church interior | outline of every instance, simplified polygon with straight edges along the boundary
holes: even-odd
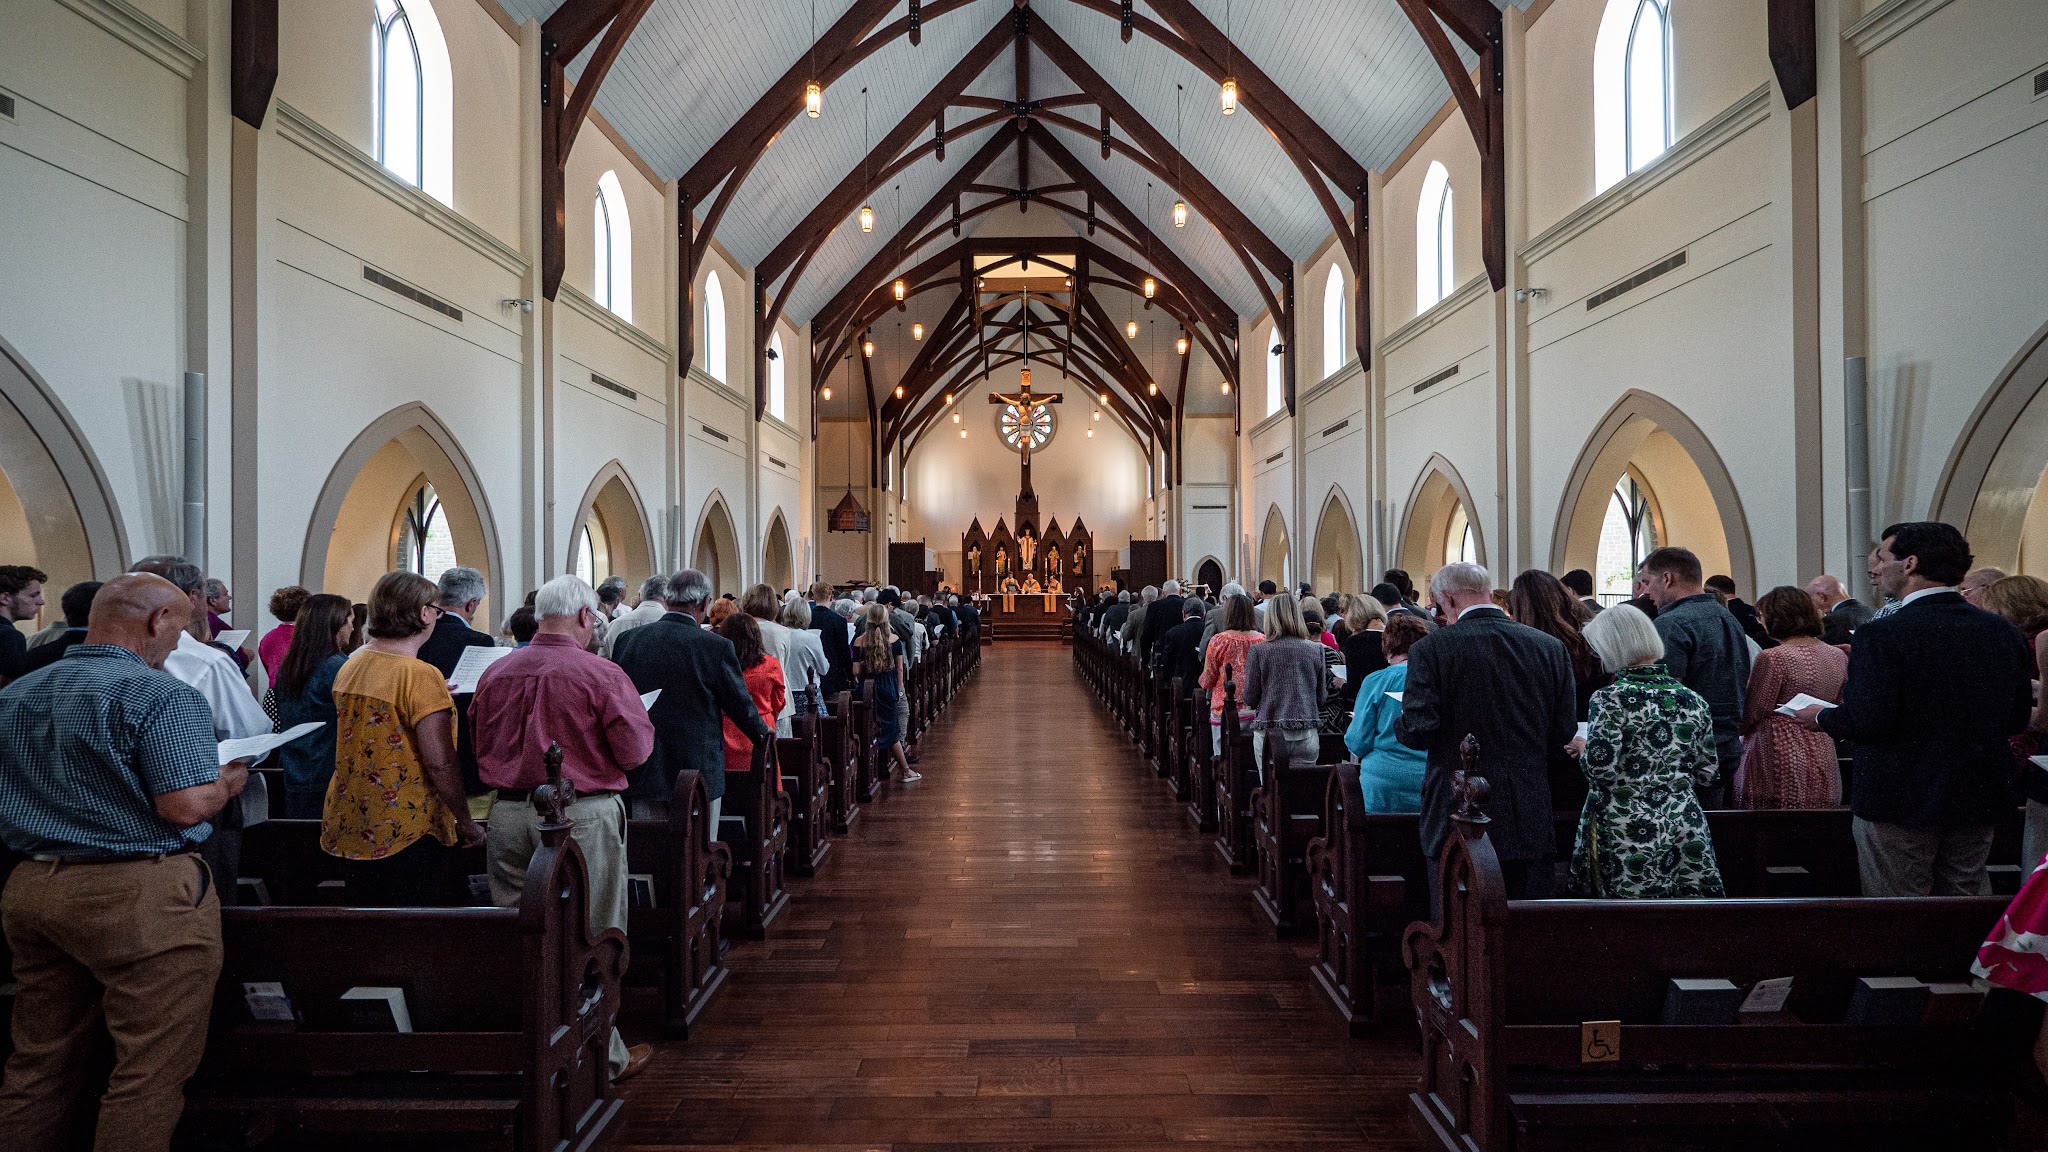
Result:
[[[174,554],[235,591],[221,618],[257,651],[282,587],[369,601],[389,572],[483,574],[472,627],[511,646],[514,613],[565,573],[594,586],[701,570],[714,597],[884,589],[981,606],[903,673],[903,707],[924,783],[892,781],[859,696],[778,740],[782,788],[725,796],[748,842],[710,851],[679,798],[674,852],[633,866],[678,914],[589,945],[577,924],[450,919],[408,951],[326,907],[228,909],[221,999],[178,1145],[266,1147],[1000,1149],[1717,1147],[1828,1146],[1839,1128],[1882,1147],[1949,1147],[1928,1132],[1997,1113],[1989,1148],[2048,1138],[2048,1086],[2037,1076],[1986,1105],[1924,1060],[1973,1050],[1959,1027],[1839,1023],[1853,977],[1964,981],[1985,925],[1960,906],[1961,957],[1878,944],[1886,970],[1858,968],[1854,891],[1803,921],[1778,858],[1739,899],[1734,849],[1721,848],[1731,899],[1695,920],[1627,918],[1425,901],[1438,863],[1373,855],[1374,815],[1343,808],[1330,776],[1230,779],[1190,696],[1075,616],[1106,589],[1361,597],[1397,568],[1423,591],[1446,566],[1588,575],[1604,608],[1636,598],[1646,557],[1676,545],[1750,600],[1830,574],[1867,606],[1884,525],[1937,520],[1962,532],[1978,566],[2048,578],[2048,23],[2034,0],[4,0],[0,8],[0,563],[37,569],[48,603],[12,621],[24,637],[60,620],[59,592]],[[361,964],[305,977],[300,1001],[358,985],[404,985],[422,1036],[261,1030],[227,1021],[249,981],[360,947]],[[1709,1041],[1656,1018],[1665,977],[1796,978],[1831,1023],[1715,1028]],[[385,1081],[352,1097],[348,1068],[419,1076],[466,1061],[511,1087],[464,1113]],[[599,1011],[654,1054],[644,1077],[605,1084]],[[1690,942],[1722,965],[1669,973],[1648,938]],[[1584,963],[1582,986],[1529,990],[1522,965],[1565,974]],[[534,1041],[584,996],[580,1041]],[[1611,1040],[1621,1072],[1579,1080]],[[1624,1007],[1597,991],[1650,983]]]

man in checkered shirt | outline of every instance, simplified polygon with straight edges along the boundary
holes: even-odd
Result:
[[[211,713],[204,696],[160,670],[190,617],[190,600],[177,586],[153,574],[128,574],[107,583],[93,601],[86,638],[57,661],[0,689],[0,841],[29,858],[15,866],[0,895],[0,922],[14,957],[14,1047],[0,1092],[0,1130],[10,1148],[61,1148],[98,1011],[114,1041],[116,1064],[98,1119],[98,1147],[167,1149],[183,1107],[183,1087],[200,1060],[222,955],[219,900],[195,847],[210,835],[209,819],[242,790],[248,776],[245,763],[219,767]]]

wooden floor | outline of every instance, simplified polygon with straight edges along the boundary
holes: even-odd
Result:
[[[765,942],[735,945],[732,978],[689,1043],[668,1045],[627,1091],[628,1122],[614,1149],[702,1146],[759,1149],[879,1149],[1414,1148],[1402,1103],[1415,1078],[1411,1039],[1349,1040],[1306,976],[1310,947],[1276,942],[1251,900],[1248,880],[1230,876],[1075,674],[1069,651],[1055,644],[999,644],[922,746],[924,782],[891,790],[835,847],[817,879],[794,881],[794,899]]]

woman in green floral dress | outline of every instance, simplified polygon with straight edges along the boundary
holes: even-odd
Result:
[[[1585,628],[1584,637],[1617,680],[1594,694],[1581,759],[1590,790],[1581,813],[1570,871],[1570,896],[1627,899],[1718,897],[1725,895],[1706,821],[1694,791],[1695,782],[1710,779],[1718,766],[1711,713],[1704,700],[1669,675],[1662,663],[1663,645],[1650,619],[1632,606],[1618,605],[1600,613]]]

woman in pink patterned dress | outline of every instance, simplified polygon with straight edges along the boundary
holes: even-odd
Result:
[[[1751,809],[1797,809],[1831,807],[1841,804],[1840,775],[1834,741],[1824,732],[1807,730],[1774,710],[1800,693],[1838,704],[1847,674],[1848,658],[1842,650],[1821,642],[1823,623],[1810,597],[1802,589],[1779,586],[1759,599],[1756,608],[1766,630],[1780,644],[1757,655],[1747,689],[1743,726],[1743,757],[1734,782],[1735,805]]]

